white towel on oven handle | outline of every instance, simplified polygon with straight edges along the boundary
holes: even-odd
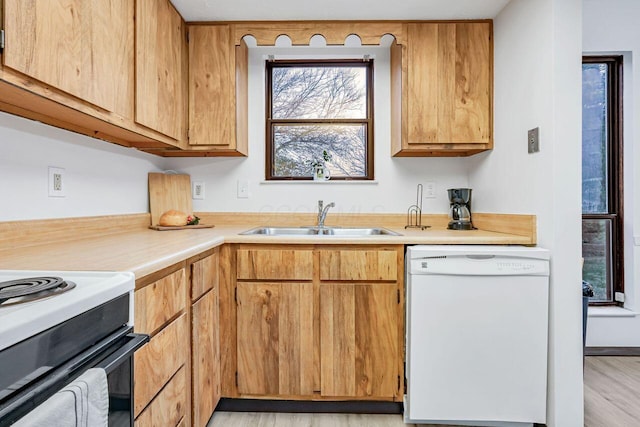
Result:
[[[16,423],[13,427],[32,427],[37,426],[60,427],[108,427],[109,398],[107,378],[104,369],[93,368],[88,370],[71,383],[56,393]]]

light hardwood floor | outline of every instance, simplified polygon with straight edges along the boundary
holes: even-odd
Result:
[[[215,412],[207,427],[364,427],[410,427],[414,425],[404,424],[403,419],[401,415],[376,415],[354,414],[319,414],[297,413],[267,413]]]
[[[591,356],[586,358],[584,377],[585,427],[640,427],[640,357]],[[413,427],[404,423],[401,415],[324,414],[258,413],[246,413],[216,412],[207,427],[354,427]]]
[[[591,356],[586,358],[584,381],[585,419],[584,427],[629,427],[640,426],[640,357],[618,356]]]

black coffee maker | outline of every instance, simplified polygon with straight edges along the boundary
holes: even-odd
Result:
[[[472,190],[468,188],[458,188],[456,189],[448,189],[448,196],[450,201],[450,205],[448,229],[457,230],[474,230],[471,219],[471,194]]]

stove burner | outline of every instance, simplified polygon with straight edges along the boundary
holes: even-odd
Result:
[[[21,298],[14,303],[32,301],[38,299],[58,294],[73,289],[76,285],[74,282],[66,281],[59,277],[50,276],[52,277],[38,277],[18,279],[4,282],[0,282],[0,304],[4,304],[7,300]]]

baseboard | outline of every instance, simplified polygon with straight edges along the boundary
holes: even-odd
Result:
[[[584,356],[640,356],[640,347],[586,347],[584,351]]]
[[[403,414],[403,405],[399,402],[352,401],[302,401],[280,400],[242,399],[238,399],[222,398],[219,403],[216,410],[236,412],[274,412],[297,413],[350,413],[373,414]]]

